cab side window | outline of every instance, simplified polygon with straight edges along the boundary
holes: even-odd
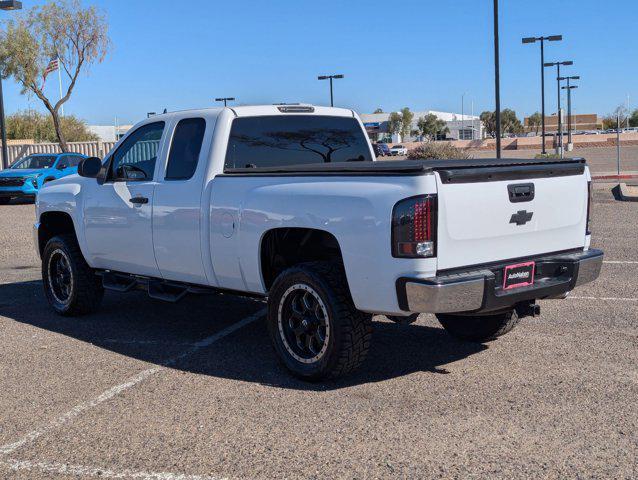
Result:
[[[85,158],[77,155],[71,155],[66,157],[68,163],[68,167],[70,167],[74,168],[78,166],[80,162]]]
[[[130,135],[118,148],[114,153],[112,159],[109,174],[109,180],[114,181],[148,181],[153,179],[154,172],[157,155],[165,124],[164,122],[156,122],[142,126]]]
[[[64,155],[59,158],[56,169],[61,170],[68,168],[72,168],[77,167],[79,162],[84,158],[78,155]]]
[[[58,161],[56,167],[58,170],[62,170],[68,168],[69,166],[69,160],[71,157],[67,155],[63,155],[65,156],[60,156]]]
[[[175,129],[169,155],[165,178],[167,180],[183,180],[190,179],[195,172],[197,166],[205,131],[206,123],[203,118],[190,118],[180,120]]]

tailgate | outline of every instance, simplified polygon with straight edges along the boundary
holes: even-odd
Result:
[[[437,171],[438,203],[438,227],[437,252],[439,270],[475,265],[584,247],[587,217],[588,177],[583,163],[566,164],[521,167],[507,166]]]

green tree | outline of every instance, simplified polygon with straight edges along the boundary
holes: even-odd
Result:
[[[391,112],[388,122],[388,132],[393,135],[400,134],[404,137],[409,135],[412,130],[411,126],[414,115],[407,106],[399,112]]]
[[[632,127],[638,127],[638,109],[635,109],[629,118],[629,125]]]
[[[432,140],[436,140],[437,136],[445,134],[449,131],[444,120],[440,119],[434,114],[429,114],[424,117],[419,118],[417,122],[418,130],[420,134]]]
[[[376,114],[384,113],[382,109],[380,108],[376,108],[378,109],[375,109],[373,113]]]
[[[625,105],[620,105],[615,108],[613,112],[607,115],[603,119],[603,129],[614,129],[618,128],[618,118],[621,128],[626,127],[629,119],[630,126],[632,119],[633,115],[635,115],[638,110],[634,111],[634,113],[630,115]],[[638,115],[636,115],[637,119],[638,121]]]
[[[38,142],[53,142],[57,141],[57,137],[52,117],[31,111],[23,111],[8,116],[6,120],[7,132],[8,139],[32,139]],[[65,139],[69,142],[92,141],[97,140],[98,136],[88,131],[86,123],[74,116],[65,116],[60,119],[62,131]]]
[[[388,122],[388,131],[391,135],[400,134],[402,127],[402,115],[396,112],[392,112],[389,117]]]
[[[613,117],[611,114],[604,117],[603,116],[602,125],[604,130],[611,129],[616,129],[617,127],[617,119],[614,115]]]
[[[484,111],[479,116],[480,120],[483,124],[486,134],[493,138],[496,136],[496,125],[495,112],[489,111]]]
[[[412,129],[412,123],[414,115],[408,107],[404,107],[401,111],[401,130],[400,132],[403,138],[409,135]]]
[[[501,111],[501,134],[511,133],[515,134],[523,132],[523,127],[515,112],[511,109],[505,109]],[[480,114],[480,119],[483,123],[486,133],[492,137],[496,137],[496,116],[495,112],[485,111]]]
[[[102,62],[110,47],[105,16],[94,7],[83,8],[79,0],[62,0],[31,8],[15,19],[4,22],[4,29],[0,35],[0,60],[3,77],[11,76],[22,85],[22,94],[31,92],[40,99],[51,115],[57,139],[63,151],[68,151],[67,142],[65,138],[59,113],[60,107],[69,100],[82,71],[86,71],[92,64]],[[68,78],[68,86],[64,95],[56,103],[49,99],[43,91],[41,85],[43,73],[52,59],[59,59],[59,67]]]
[[[537,135],[539,132],[539,130],[542,124],[542,117],[540,112],[536,112],[529,117],[528,118],[528,124],[527,126],[529,127],[530,131],[534,131]]]

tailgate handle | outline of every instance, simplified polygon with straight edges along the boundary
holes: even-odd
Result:
[[[525,183],[521,184],[512,184],[507,186],[508,190],[509,198],[510,202],[514,203],[525,202],[530,201],[534,199],[535,188],[533,183]]]

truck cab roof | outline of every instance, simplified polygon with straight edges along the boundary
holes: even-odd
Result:
[[[141,123],[146,123],[146,121],[157,121],[172,117],[177,114],[180,116],[187,115],[197,115],[216,116],[225,110],[231,111],[237,117],[267,116],[278,115],[292,115],[296,114],[311,115],[321,115],[345,117],[351,117],[356,116],[352,110],[343,108],[318,106],[309,104],[296,104],[250,105],[219,107],[215,107],[199,109],[190,109],[177,111],[154,115],[148,119]]]

